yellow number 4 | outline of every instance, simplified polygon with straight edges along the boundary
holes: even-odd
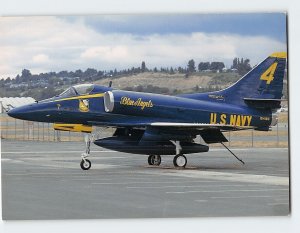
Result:
[[[263,80],[265,80],[267,84],[269,84],[273,81],[274,77],[274,74],[278,63],[276,63],[278,62],[274,63],[262,74],[260,79]]]

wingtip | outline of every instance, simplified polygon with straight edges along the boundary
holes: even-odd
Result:
[[[271,53],[270,57],[283,58],[287,58],[287,52],[276,52],[272,54]]]

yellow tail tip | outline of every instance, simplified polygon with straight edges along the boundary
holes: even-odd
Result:
[[[287,58],[287,52],[276,52],[272,54],[271,53],[270,57],[283,58]]]

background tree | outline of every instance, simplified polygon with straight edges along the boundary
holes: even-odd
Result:
[[[210,69],[214,71],[222,71],[222,70],[225,66],[223,62],[212,62],[210,66]]]
[[[146,66],[144,61],[142,61],[141,68],[141,72],[145,72],[146,70]]]
[[[10,83],[11,82],[11,78],[9,77],[7,77],[5,81],[5,83]]]
[[[231,69],[237,69],[238,63],[238,58],[234,58],[233,61],[233,65],[232,63]]]
[[[83,73],[81,69],[79,69],[75,71],[75,76],[78,77],[83,77]]]
[[[30,70],[26,69],[23,69],[22,71],[22,75],[21,76],[22,80],[27,81],[25,82],[30,81],[32,75],[31,74]]]
[[[241,75],[243,75],[250,71],[252,68],[250,64],[250,60],[248,59],[240,58],[242,59],[236,58],[234,58],[233,63],[231,67],[233,69],[237,69],[237,72]]]
[[[5,81],[4,79],[0,79],[0,87],[4,87]]]
[[[19,74],[18,74],[15,79],[15,81],[18,85],[21,81],[21,78]]]
[[[98,72],[97,71],[96,69],[89,68],[85,70],[83,74],[85,77],[91,77],[96,76]]]
[[[210,63],[208,62],[200,62],[198,66],[198,70],[200,71],[209,70],[210,68]]]
[[[188,64],[187,69],[188,73],[192,73],[196,71],[195,65],[195,61],[192,59],[188,61]]]
[[[175,73],[173,67],[171,67],[169,72],[170,74],[174,74]]]

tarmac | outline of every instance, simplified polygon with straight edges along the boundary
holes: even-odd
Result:
[[[147,165],[147,155],[135,155],[111,151],[92,145],[91,157],[92,165],[91,170],[83,171],[79,166],[81,153],[84,149],[84,143],[74,142],[45,142],[2,140],[2,215],[5,220],[71,219],[107,219],[130,218],[175,218],[198,217],[255,216],[284,216],[290,214],[289,156],[287,148],[242,148],[232,150],[245,162],[244,166],[238,161],[225,149],[212,149],[206,153],[187,155],[188,162],[185,169],[174,168],[172,161],[174,156],[162,156],[162,163],[158,168]]]

